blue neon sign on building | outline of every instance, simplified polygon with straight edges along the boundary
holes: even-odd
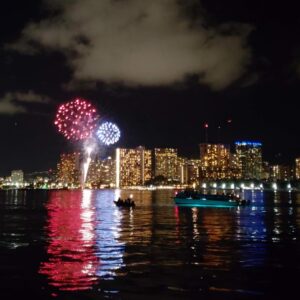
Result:
[[[236,140],[235,145],[240,146],[246,146],[257,147],[261,147],[262,145],[262,143],[260,142],[254,141],[256,142],[252,141],[237,141]]]

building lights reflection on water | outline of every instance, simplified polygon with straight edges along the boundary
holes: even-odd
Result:
[[[217,209],[208,207],[204,208],[192,208],[178,207],[173,211],[176,219],[176,244],[180,247],[182,252],[185,244],[184,237],[191,235],[192,237],[192,242],[189,248],[183,251],[188,258],[191,264],[201,266],[205,270],[214,270],[219,267],[223,270],[229,270],[231,265],[234,261],[232,255],[232,246],[229,241],[231,228],[234,227],[234,212],[229,209]],[[190,224],[190,226],[183,226],[183,224]]]
[[[59,192],[52,192],[47,206],[48,212],[48,223],[47,227],[48,233],[48,245],[47,249],[48,259],[41,263],[39,273],[47,276],[49,285],[58,288],[59,290],[72,291],[89,289],[98,279],[96,275],[96,269],[98,265],[98,259],[94,251],[95,241],[95,235],[93,229],[95,225],[95,215],[91,195],[89,191],[82,191],[67,192],[61,191]]]
[[[174,216],[176,219],[176,229],[177,243],[182,245],[181,236],[191,234],[193,238],[193,242],[190,248],[190,254],[193,258],[193,264],[201,265],[205,268],[212,269],[219,267],[225,270],[229,270],[233,264],[237,263],[244,267],[261,267],[266,263],[268,248],[271,243],[280,243],[285,240],[290,242],[297,239],[297,219],[295,216],[295,201],[292,193],[286,193],[275,191],[271,193],[266,193],[260,190],[243,190],[241,197],[251,200],[252,205],[248,207],[241,207],[229,209],[201,208],[191,208],[177,207],[174,211]],[[190,218],[190,229],[180,226],[183,224],[189,223]],[[272,214],[273,210],[273,218],[266,219],[266,216]],[[235,231],[235,237],[232,241],[232,235]],[[231,255],[235,253],[234,257]]]
[[[237,226],[235,239],[241,243],[240,257],[239,262],[243,267],[257,267],[263,265],[266,258],[267,246],[267,230],[264,218],[265,213],[264,200],[264,193],[261,191],[251,192],[253,191],[244,191],[244,197],[251,200],[253,206],[249,207],[239,207],[236,211],[236,222]]]
[[[122,212],[114,204],[110,196],[110,191],[103,191],[103,194],[97,194],[96,201],[96,212],[97,216],[96,229],[96,254],[100,261],[99,265],[96,272],[97,276],[103,277],[106,279],[110,279],[116,275],[116,271],[124,265],[123,258],[123,254],[125,250],[125,243],[120,241],[122,221]],[[120,196],[120,190],[116,189],[114,197],[116,201]]]
[[[274,197],[273,218],[273,223],[271,235],[272,242],[277,243],[284,241],[288,242],[297,240],[298,237],[297,230],[299,230],[299,227],[297,223],[297,211],[299,204],[297,206],[297,199],[295,194],[289,193],[282,193],[276,192],[278,193],[274,193]]]
[[[123,266],[123,261],[124,243],[119,241],[122,216],[122,212],[115,207],[109,191],[107,196],[105,192],[100,194],[90,190],[86,190],[80,191],[78,190],[73,192],[67,191],[52,192],[47,206],[48,212],[48,223],[47,227],[48,237],[48,245],[47,249],[48,259],[41,263],[39,273],[47,276],[49,285],[63,291],[74,291],[90,289],[94,285],[101,279],[109,279],[116,274],[115,272]]]
[[[190,207],[176,207],[171,199],[175,191],[116,190],[82,191],[14,191],[0,193],[1,249],[4,253],[2,273],[3,281],[11,284],[9,295],[17,289],[23,293],[23,282],[28,283],[28,294],[34,292],[44,294],[38,299],[46,299],[52,295],[60,296],[64,299],[78,298],[83,299],[113,298],[113,293],[122,298],[150,297],[176,298],[175,291],[180,291],[182,298],[188,298],[196,291],[205,291],[194,296],[208,296],[213,299],[225,298],[220,293],[227,293],[228,299],[248,299],[247,290],[254,298],[258,293],[265,294],[261,299],[277,299],[278,287],[283,288],[282,295],[288,290],[297,286],[297,263],[299,256],[300,204],[300,192],[265,191],[245,189],[242,197],[251,200],[252,205],[238,208]],[[113,202],[119,197],[128,198],[131,193],[137,205],[135,209],[127,209],[116,207]],[[42,257],[40,276],[31,277]],[[46,206],[47,212],[47,227],[43,228],[45,214],[40,213]],[[29,248],[38,235],[39,239],[37,247]],[[47,256],[45,257],[44,247],[38,245],[46,246]],[[158,294],[147,294],[153,291]],[[5,253],[12,253],[11,257]]]
[[[280,240],[281,228],[281,218],[282,214],[280,202],[280,194],[276,192],[274,192],[274,204],[276,204],[273,208],[273,228],[271,237],[273,242],[279,242]]]

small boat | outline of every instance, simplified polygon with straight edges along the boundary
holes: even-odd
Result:
[[[175,204],[179,206],[202,207],[236,207],[242,205],[249,205],[250,201],[243,200],[239,196],[235,195],[214,195],[183,191],[176,194],[174,198]]]
[[[127,199],[127,200],[118,199],[118,201],[114,201],[115,205],[119,207],[135,207],[135,205],[134,201],[130,200]]]

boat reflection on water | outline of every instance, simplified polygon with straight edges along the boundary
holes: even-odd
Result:
[[[274,294],[269,287],[273,280],[265,281],[269,274],[268,266],[276,276],[276,285],[286,278],[294,282],[288,272],[289,268],[295,261],[289,262],[289,256],[297,257],[297,247],[293,246],[298,236],[299,217],[295,213],[298,207],[296,196],[286,194],[280,195],[248,190],[244,196],[251,200],[252,206],[218,209],[211,207],[178,207],[173,205],[168,194],[159,195],[129,191],[109,190],[93,191],[60,191],[51,193],[48,201],[47,248],[48,258],[40,265],[40,273],[46,276],[50,290],[58,294],[79,291],[87,297],[110,296],[114,294],[130,293],[135,296],[136,291],[146,296],[144,289],[162,291],[169,295],[169,285],[176,290],[199,291],[211,294],[212,298],[226,292],[230,299],[261,295],[265,293]],[[112,202],[120,197],[127,197],[131,192],[138,203],[137,209],[120,209]],[[284,244],[289,245],[286,259],[281,258],[281,250]],[[282,276],[282,268],[277,269],[281,262],[287,266]]]
[[[218,267],[224,270],[229,270],[233,264],[240,264],[244,267],[253,267],[262,265],[266,257],[266,251],[267,231],[265,221],[263,192],[257,192],[252,194],[247,192],[246,198],[251,200],[254,206],[230,208],[222,210],[221,211],[215,208],[208,207],[204,208],[177,208],[175,211],[175,217],[177,221],[177,231],[180,226],[180,222],[191,223],[191,228],[185,228],[185,230],[190,230],[190,232],[177,234],[181,237],[192,233],[195,244],[190,248],[201,250],[193,255],[196,264],[201,265],[209,269]],[[234,234],[236,239],[231,239]],[[207,244],[207,248],[203,246]]]
[[[106,199],[105,195],[96,194],[93,190],[78,190],[76,191],[58,191],[52,192],[47,206],[48,212],[48,222],[47,226],[48,238],[48,245],[47,249],[48,259],[40,264],[39,273],[47,276],[49,285],[61,291],[77,291],[91,289],[102,277],[107,278],[111,278],[119,267],[122,266],[123,244],[118,242],[120,221],[120,213],[113,205],[111,199]]]

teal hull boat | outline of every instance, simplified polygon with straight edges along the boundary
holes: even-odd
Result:
[[[205,197],[197,199],[193,198],[176,198],[175,196],[174,201],[177,206],[202,207],[236,207],[240,205],[239,202],[238,202],[234,200],[224,200],[226,201],[220,200],[216,200],[206,199]]]
[[[237,195],[221,195],[203,194],[198,192],[192,191],[184,191],[175,195],[174,200],[175,204],[179,206],[202,207],[236,207],[242,205],[249,205],[250,201],[243,200]]]

